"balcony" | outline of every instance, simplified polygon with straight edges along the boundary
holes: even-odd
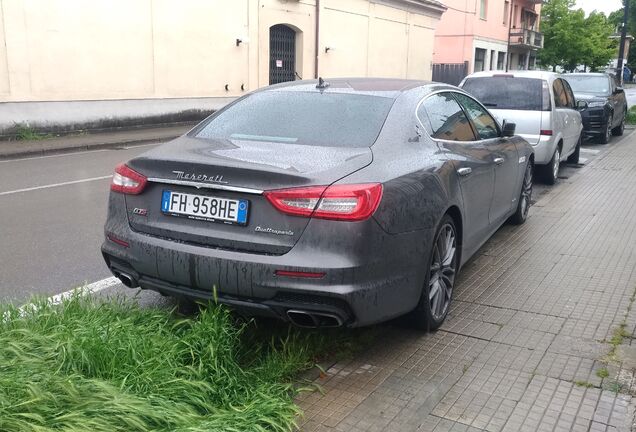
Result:
[[[527,29],[511,29],[510,38],[510,43],[511,47],[523,48],[530,49],[539,49],[543,48],[543,35],[542,33]]]

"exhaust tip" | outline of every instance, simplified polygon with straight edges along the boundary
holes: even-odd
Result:
[[[138,282],[131,276],[125,273],[115,273],[115,276],[119,278],[123,285],[129,288],[135,288],[139,286]]]
[[[288,310],[287,315],[290,321],[295,325],[299,327],[309,328],[328,327],[339,327],[343,325],[342,319],[338,316],[333,314],[320,312],[297,310]]]

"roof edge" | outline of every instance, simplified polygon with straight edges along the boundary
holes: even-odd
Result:
[[[372,3],[381,4],[411,12],[418,13],[439,18],[448,9],[441,1],[435,0],[368,0]]]

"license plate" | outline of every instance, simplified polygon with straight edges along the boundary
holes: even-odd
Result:
[[[162,194],[162,199],[161,208],[163,213],[176,216],[183,216],[193,219],[242,225],[246,225],[248,215],[249,201],[245,200],[238,200],[184,193],[164,190]]]

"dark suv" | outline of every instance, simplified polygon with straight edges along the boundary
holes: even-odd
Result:
[[[608,143],[612,135],[623,135],[627,106],[625,94],[623,89],[617,85],[614,75],[603,73],[580,73],[563,75],[570,85],[577,100],[587,101],[588,107],[581,112],[585,136],[596,138],[603,144]]]

